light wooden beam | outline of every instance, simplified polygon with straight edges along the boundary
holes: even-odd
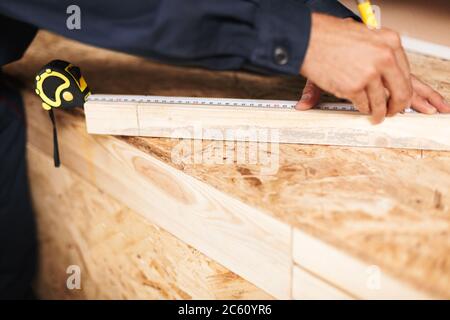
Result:
[[[317,280],[313,282],[304,270],[307,270],[317,277],[323,280],[321,281],[332,283],[335,288],[335,291],[328,287],[328,291],[319,290],[323,296],[324,292],[329,292],[329,296],[338,299],[344,299],[346,295],[362,299],[430,299],[428,295],[418,291],[409,285],[400,281],[383,271],[383,267],[378,265],[368,264],[345,253],[326,243],[308,235],[298,230],[294,230],[293,235],[293,259],[295,263],[302,267],[302,270],[294,265],[294,297],[298,298],[300,297],[305,298],[305,295],[311,295],[316,291],[312,289],[304,291],[297,283],[299,282],[318,289],[324,286],[323,283],[319,286]]]
[[[87,181],[64,165],[55,170],[53,163],[53,157],[28,144],[27,152],[33,205],[37,220],[39,235],[39,272],[37,276],[35,289],[40,299],[235,299],[273,299],[267,293],[217,263],[151,222]],[[81,290],[68,290],[66,283],[68,275],[66,271],[69,265],[78,265],[81,272]]]
[[[382,124],[372,125],[368,116],[356,112],[311,110],[302,112],[290,109],[256,108],[175,104],[167,105],[144,102],[128,103],[120,102],[88,101],[85,105],[87,132],[92,134],[123,135],[156,137],[189,138],[213,140],[251,141],[281,143],[291,143],[346,146],[399,148],[433,150],[450,150],[450,115],[446,114],[427,115],[415,113],[401,114],[385,120]]]

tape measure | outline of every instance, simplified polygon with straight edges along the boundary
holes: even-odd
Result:
[[[37,73],[35,79],[35,92],[42,100],[42,107],[46,110],[50,110],[53,108],[65,108],[69,109],[75,107],[82,106],[90,94],[89,89],[79,67],[73,65],[68,62],[60,60],[53,60],[40,69]]]
[[[145,103],[163,105],[197,105],[214,107],[217,106],[243,108],[262,108],[285,109],[294,109],[298,101],[288,100],[247,99],[225,98],[193,97],[165,96],[139,95],[126,95],[104,94],[91,94],[87,101],[114,102],[120,103],[125,102],[130,103]],[[350,102],[330,102],[328,103],[321,103],[313,107],[313,109],[327,111],[359,112]],[[403,111],[403,113],[416,113],[413,109],[408,108]]]
[[[252,99],[220,98],[198,97],[157,96],[145,95],[121,95],[93,94],[88,98],[88,101],[119,102],[146,103],[164,105],[187,105],[218,106],[242,108],[263,108],[286,109],[294,109],[298,101],[282,100]],[[349,103],[323,103],[313,107],[316,109],[331,111],[358,111]]]
[[[48,111],[53,127],[54,153],[54,162],[56,167],[60,167],[60,162],[56,124],[56,120],[53,111],[54,108],[70,109],[77,107],[81,107],[90,95],[90,91],[84,78],[81,74],[81,69],[68,62],[60,60],[53,60],[40,69],[35,76],[35,93],[42,99],[42,108]]]

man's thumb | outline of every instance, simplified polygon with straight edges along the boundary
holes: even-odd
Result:
[[[319,88],[315,85],[312,82],[308,81],[303,91],[301,98],[298,102],[295,107],[298,110],[307,110],[312,108],[317,104],[318,104],[320,100],[321,92]]]

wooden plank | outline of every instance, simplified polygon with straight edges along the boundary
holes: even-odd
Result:
[[[229,269],[277,298],[290,298],[291,274],[291,230],[289,226],[250,206],[245,204],[135,148],[130,148],[128,144],[120,140],[102,136],[90,136],[86,134],[84,123],[72,114],[62,112],[58,114],[60,148],[63,165],[67,167],[157,225],[163,228]],[[34,106],[28,108],[29,130],[29,143],[51,156],[51,128],[45,111]]]
[[[53,165],[53,159],[33,146],[28,145],[27,154],[34,211],[37,217],[39,235],[40,271],[35,285],[40,299],[272,299],[269,295],[160,228],[142,217],[72,172],[65,165],[56,170]],[[65,284],[69,276],[65,271],[72,265],[79,267],[81,288],[69,290]]]
[[[443,59],[450,60],[450,47],[436,44],[418,39],[406,36],[402,36],[401,39],[403,48],[408,51],[431,56]]]
[[[87,129],[90,134],[108,134],[131,135],[138,131],[140,136],[242,141],[251,141],[281,143],[293,143],[346,146],[400,148],[434,150],[450,150],[450,115],[446,114],[429,115],[419,114],[401,114],[385,120],[381,125],[371,125],[369,116],[353,112],[341,112],[314,110],[301,112],[289,109],[249,108],[236,107],[171,104],[167,105],[143,102],[137,104],[137,110],[127,107],[122,109],[122,102],[110,103],[89,100],[85,105]],[[123,122],[108,121],[109,117],[120,118],[124,116]],[[130,120],[137,111],[139,121]],[[127,130],[120,130],[125,126]],[[134,124],[138,126],[131,129]]]
[[[318,239],[308,235],[298,230],[294,230],[293,243],[293,256],[294,262],[303,268],[332,284],[337,288],[344,288],[346,292],[360,299],[430,299],[432,297],[386,274],[380,266],[366,263],[349,255]]]
[[[102,114],[96,113],[89,113],[89,122],[90,126],[96,128],[96,131],[100,134],[127,135],[139,135],[139,126],[137,112],[137,103],[122,102],[119,110],[114,103],[103,102],[97,104],[102,110]]]
[[[292,295],[293,299],[302,300],[352,300],[355,298],[353,296],[312,274],[308,272],[296,265],[294,265],[293,270],[293,291]]]

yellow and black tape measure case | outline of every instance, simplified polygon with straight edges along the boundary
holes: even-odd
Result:
[[[77,107],[82,107],[90,94],[90,91],[85,80],[81,74],[81,70],[77,67],[68,62],[61,60],[53,60],[40,69],[35,76],[35,91],[42,101],[42,107],[49,112],[49,116],[52,123],[53,129],[54,161],[56,167],[60,167],[60,160],[58,142],[56,123],[56,118],[53,112],[53,108],[58,108],[69,109]]]
[[[72,108],[82,106],[89,96],[90,92],[86,82],[83,77],[79,68],[65,61],[59,60],[53,60],[40,69],[37,73],[35,79],[35,92],[42,100],[42,106],[45,110],[49,110],[53,108]]]

